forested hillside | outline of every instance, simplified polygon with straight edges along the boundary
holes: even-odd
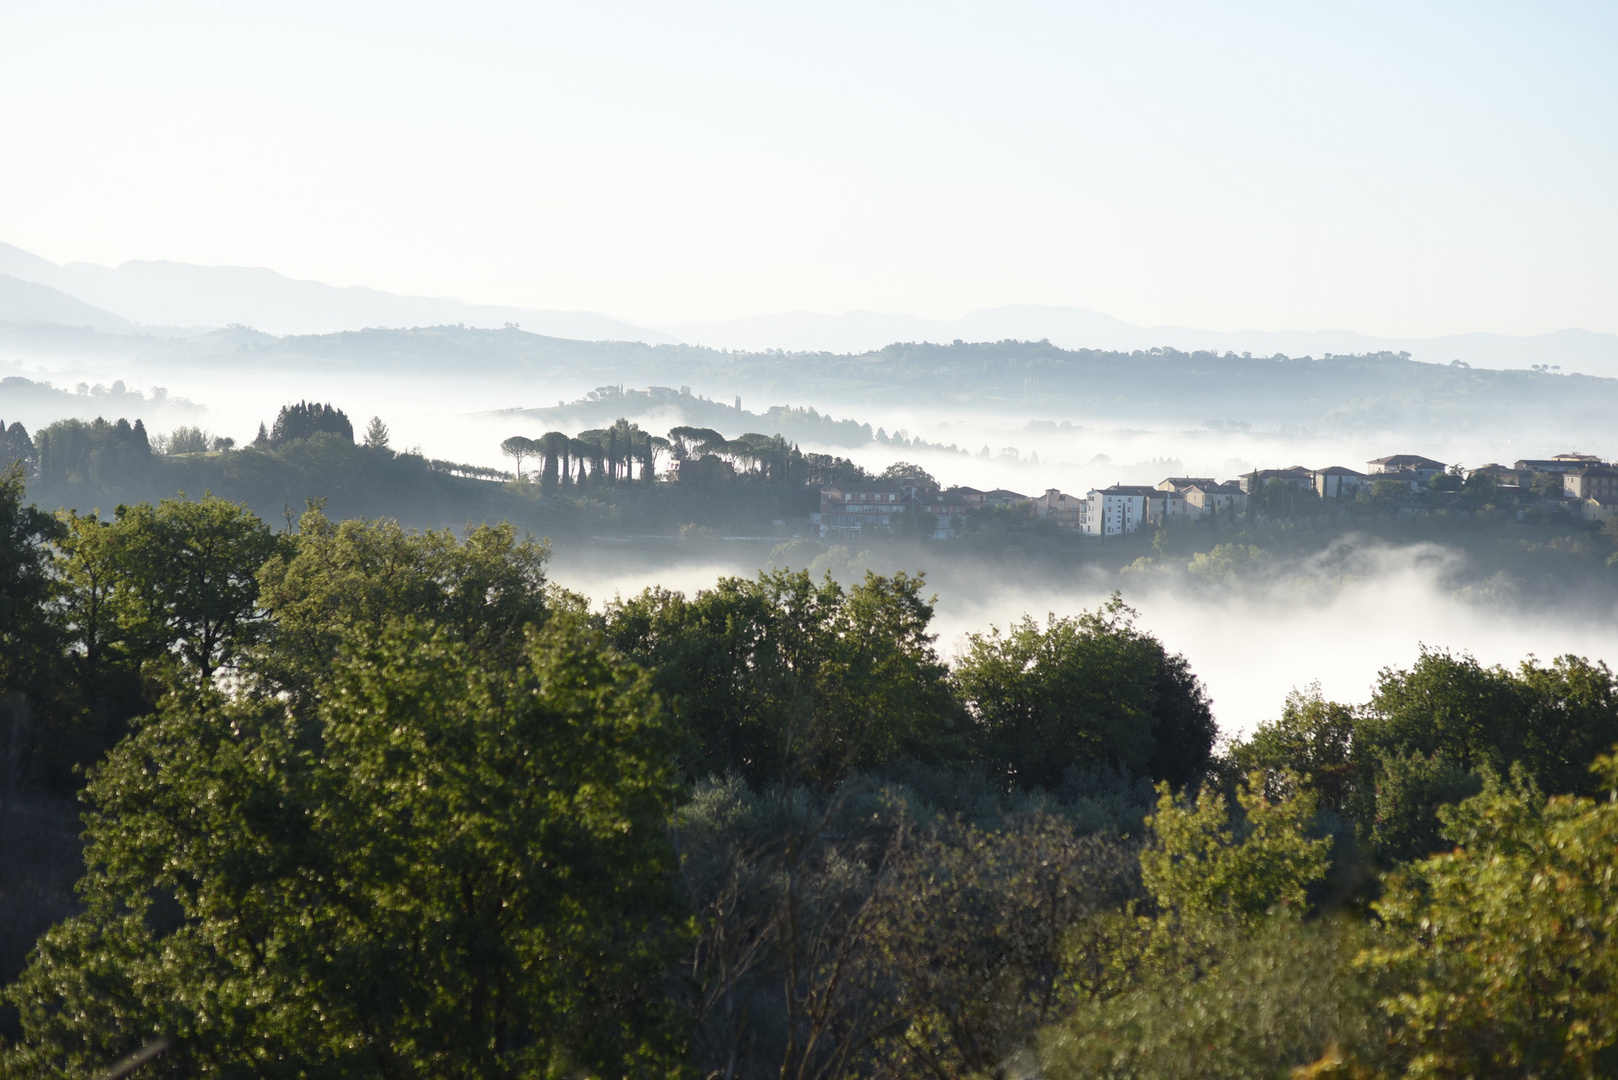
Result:
[[[1571,655],[1503,670],[1434,648],[1354,706],[1302,692],[1248,739],[1224,746],[1196,672],[1118,600],[1078,617],[984,628],[952,666],[936,652],[927,582],[902,571],[844,586],[791,571],[724,579],[692,595],[655,588],[596,609],[546,580],[547,550],[504,525],[430,534],[309,510],[285,533],[219,497],[129,504],[109,520],[30,508],[17,467],[0,482],[0,697],[4,1067],[7,1076],[87,1076],[136,1051],[152,1055],[146,1076],[571,1076],[1072,1076],[1605,1076],[1618,1066],[1615,873],[1618,687],[1606,666]],[[82,877],[64,799],[84,804]]]
[[[363,373],[381,377],[439,375],[465,382],[492,379],[533,381],[532,407],[549,406],[545,380],[663,386],[696,385],[709,394],[767,395],[771,404],[792,400],[869,407],[963,405],[995,413],[1088,416],[1107,424],[1180,423],[1233,419],[1263,425],[1301,425],[1342,432],[1379,431],[1425,426],[1488,425],[1505,430],[1559,424],[1565,430],[1598,426],[1618,405],[1618,380],[1540,370],[1498,371],[1412,361],[1402,354],[1307,357],[1255,357],[1164,349],[1123,352],[1060,348],[1047,342],[896,343],[865,354],[734,352],[697,346],[575,341],[544,337],[512,327],[489,329],[448,326],[277,337],[239,326],[179,339],[3,324],[0,343],[36,356],[125,356],[132,367],[151,364],[207,371],[226,363],[234,368]]]

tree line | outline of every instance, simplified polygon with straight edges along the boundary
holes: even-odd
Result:
[[[653,435],[621,417],[611,427],[585,430],[574,436],[555,430],[536,439],[515,434],[501,442],[501,452],[515,461],[518,479],[522,479],[522,461],[533,460],[539,463],[538,483],[546,490],[657,481],[659,460],[673,461],[682,483],[716,482],[740,475],[773,485],[820,486],[841,479],[865,479],[868,474],[848,460],[820,453],[804,453],[779,434],[745,433],[731,440],[711,427],[675,426],[664,436]]]

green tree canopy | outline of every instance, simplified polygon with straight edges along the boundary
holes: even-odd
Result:
[[[1381,1003],[1394,1021],[1395,1056],[1410,1077],[1510,1075],[1592,1077],[1618,1073],[1618,1015],[1613,996],[1618,983],[1618,876],[1613,871],[1618,842],[1618,801],[1565,796],[1546,798],[1520,778],[1518,784],[1491,783],[1482,793],[1442,812],[1445,835],[1457,846],[1390,876],[1385,896],[1374,906],[1387,931],[1363,957],[1363,966],[1398,990]],[[1594,770],[1598,786],[1618,789],[1618,759],[1603,757]]]
[[[1217,731],[1205,695],[1183,658],[1169,655],[1158,640],[1134,627],[1134,612],[1115,597],[1097,611],[1072,618],[1050,618],[1044,628],[1027,616],[1004,632],[997,628],[968,637],[968,650],[955,667],[955,679],[976,720],[976,735],[986,762],[1011,784],[1027,787],[1055,787],[1070,768],[1102,761],[1182,786],[1196,779],[1208,761]]]
[[[817,585],[807,572],[775,571],[754,579],[726,578],[692,598],[657,588],[609,606],[605,625],[617,646],[652,669],[656,685],[682,722],[687,739],[682,761],[690,776],[735,770],[755,782],[806,781],[829,786],[852,769],[871,767],[900,756],[936,761],[960,734],[959,714],[929,631],[933,603],[922,596],[923,578],[902,573],[887,578],[871,574],[847,592],[828,576]]]
[[[544,568],[550,552],[545,545],[521,538],[510,524],[472,527],[461,542],[448,530],[415,533],[390,520],[348,520],[335,524],[314,506],[300,518],[298,530],[259,572],[259,602],[273,619],[274,634],[261,658],[260,669],[289,689],[308,688],[345,640],[401,617],[427,621],[470,646],[491,665],[509,662],[522,643],[526,627],[543,623],[548,609]]]
[[[337,661],[310,720],[300,719],[275,700],[225,699],[210,688],[173,702],[94,769],[88,789],[88,874],[79,887],[83,910],[48,933],[7,999],[20,1009],[25,1040],[6,1062],[8,1075],[86,1076],[159,1035],[176,1041],[154,1076],[547,1077],[576,1068],[600,1076],[664,1070],[670,1035],[659,986],[680,923],[670,890],[671,857],[664,826],[669,794],[667,731],[647,678],[572,620],[557,620],[525,641],[513,666],[492,672],[455,635],[399,623]]]
[[[282,407],[269,434],[269,443],[276,448],[297,439],[308,439],[319,433],[333,434],[349,442],[353,442],[353,426],[346,413],[328,403],[300,402]]]
[[[257,637],[260,629],[257,573],[278,546],[267,526],[244,506],[209,496],[194,502],[183,497],[117,508],[109,550],[117,578],[110,595],[120,632],[142,659],[171,655],[199,679],[208,680],[218,668],[233,665]]]

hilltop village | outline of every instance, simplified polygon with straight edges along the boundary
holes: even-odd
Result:
[[[1618,507],[1618,469],[1593,455],[1567,452],[1548,459],[1519,460],[1509,467],[1493,463],[1468,472],[1420,455],[1398,454],[1369,461],[1364,472],[1340,466],[1256,470],[1233,480],[1220,481],[1210,477],[1167,477],[1154,486],[1117,484],[1078,496],[1052,488],[1035,497],[1004,489],[985,491],[960,485],[939,491],[902,478],[832,483],[821,489],[819,512],[810,519],[815,537],[849,538],[893,527],[896,515],[924,513],[936,518],[935,539],[958,536],[973,515],[994,508],[1024,506],[1065,533],[1098,539],[1177,522],[1234,522],[1253,516],[1296,516],[1300,513],[1343,515],[1372,504],[1406,516],[1451,508],[1481,496],[1509,501],[1531,498],[1539,509],[1603,521]]]

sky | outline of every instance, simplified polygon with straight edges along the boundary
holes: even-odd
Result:
[[[493,3],[0,2],[0,239],[59,262],[149,259],[270,267],[295,277],[525,307],[594,310],[641,322],[732,318],[788,310],[881,310],[948,318],[999,304],[1076,305],[1135,322],[1224,330],[1345,329],[1390,336],[1618,328],[1618,4],[1604,3],[874,3]]]

